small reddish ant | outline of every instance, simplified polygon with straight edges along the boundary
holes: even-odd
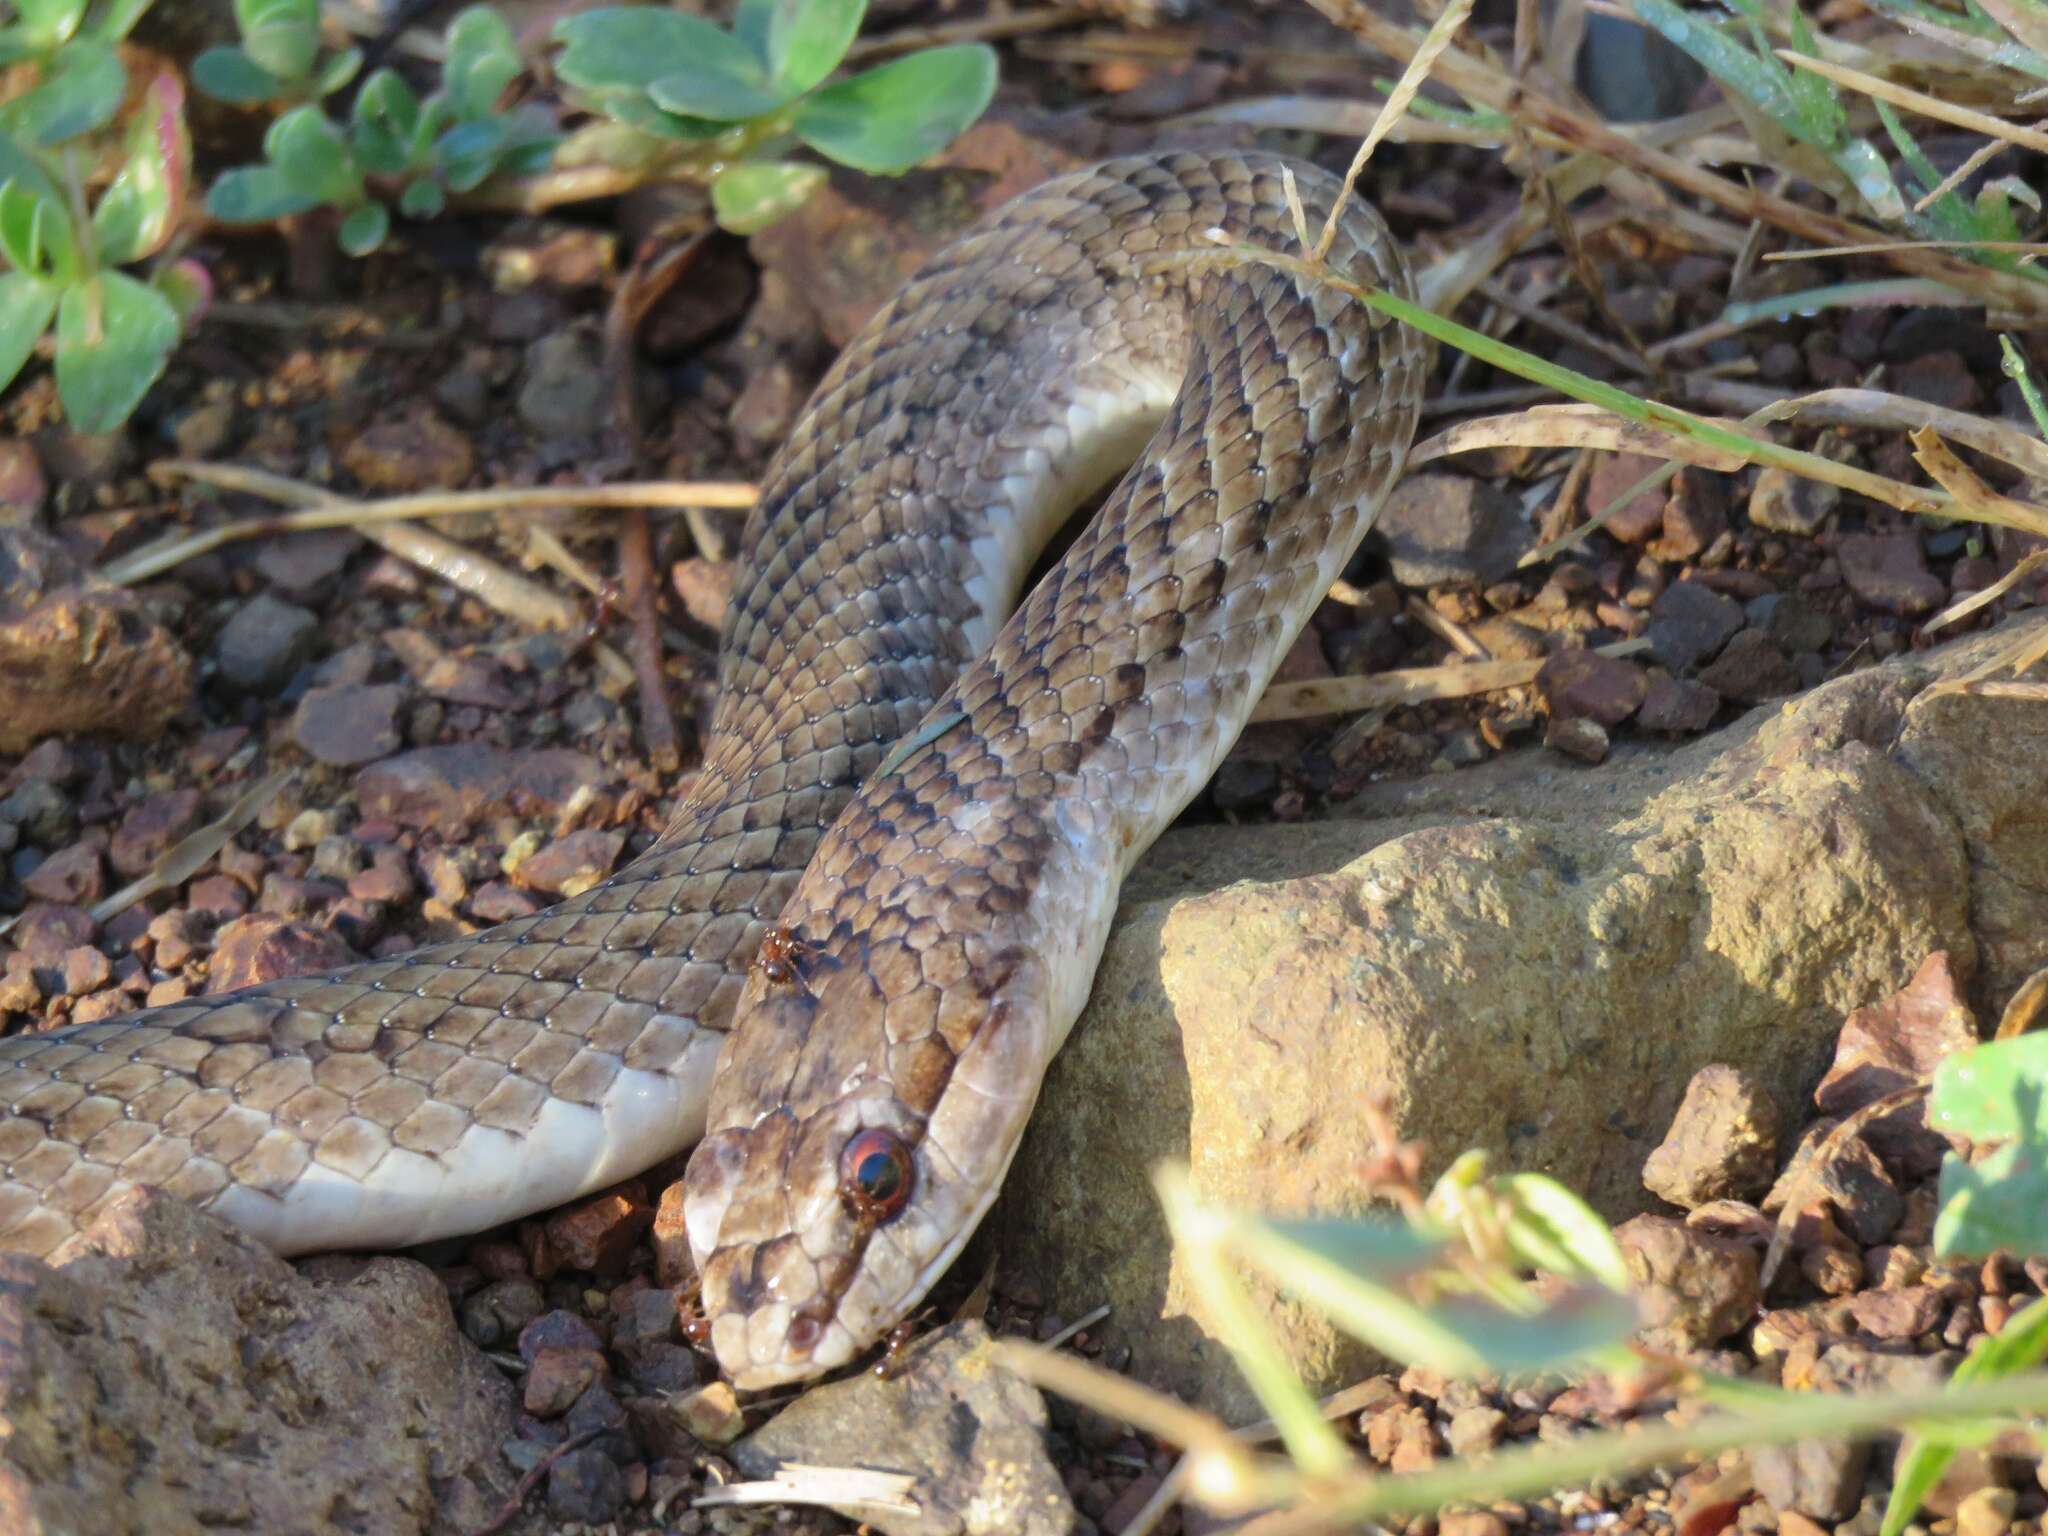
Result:
[[[755,962],[765,979],[774,985],[801,986],[804,982],[802,966],[808,955],[807,949],[791,930],[785,927],[774,926],[765,933],[758,948]]]

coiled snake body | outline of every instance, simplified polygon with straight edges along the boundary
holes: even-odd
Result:
[[[1153,260],[1227,239],[1282,248],[1294,237],[1275,157],[1170,153],[1113,162],[1051,181],[971,228],[878,313],[831,370],[770,471],[747,530],[721,648],[719,703],[701,774],[656,847],[605,884],[542,913],[396,958],[0,1043],[0,1247],[62,1258],[105,1203],[136,1184],[159,1186],[233,1220],[282,1252],[401,1245],[485,1228],[627,1177],[701,1138],[686,1175],[685,1214],[719,1362],[744,1387],[804,1377],[848,1360],[916,1304],[995,1197],[1049,1061],[1082,1007],[1126,870],[1205,782],[1396,476],[1414,428],[1423,372],[1420,343],[1334,291],[1269,267]],[[1407,293],[1406,267],[1378,215],[1353,202],[1329,257],[1336,270]],[[1137,461],[1049,576],[1011,613],[1031,561],[1060,521],[1135,457]],[[1313,227],[1337,191],[1325,173],[1294,167]]]

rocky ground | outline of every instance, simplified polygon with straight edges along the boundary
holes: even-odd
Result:
[[[1802,1185],[1798,1153],[1838,1118],[1962,1044],[2043,963],[2040,734],[2019,703],[1928,692],[1987,653],[1924,662],[1921,622],[2030,552],[2023,536],[1925,522],[1778,472],[1686,470],[1565,555],[1523,568],[1522,557],[1656,467],[1639,457],[1493,449],[1437,461],[1410,479],[1282,672],[1296,682],[1488,657],[1541,664],[1533,683],[1472,698],[1256,727],[1134,884],[1090,1017],[1052,1080],[1012,1196],[926,1321],[984,1312],[994,1331],[1053,1338],[1104,1301],[1117,1310],[1071,1346],[1239,1414],[1248,1407],[1174,1276],[1141,1170],[1163,1152],[1196,1153],[1215,1196],[1342,1200],[1359,1136],[1350,1084],[1370,1076],[1440,1159],[1471,1143],[1567,1175],[1617,1218],[1656,1308],[1655,1341],[1790,1385],[1842,1391],[1939,1372],[2048,1279],[2035,1265],[1944,1266],[1928,1257],[1934,1143],[1915,1125],[1873,1122],[1832,1161],[1768,1290],[1758,1280],[1769,1223]],[[622,450],[601,318],[642,237],[676,210],[651,196],[561,220],[446,220],[305,294],[272,243],[203,235],[226,300],[128,430],[100,439],[69,433],[35,369],[0,404],[0,896],[5,1027],[43,1030],[456,936],[589,887],[651,843],[696,757],[737,515],[654,519],[663,679],[684,739],[679,775],[652,766],[619,612],[565,572],[618,568],[610,513],[440,525],[575,606],[569,627],[532,624],[346,529],[227,544],[126,591],[84,574],[173,525],[211,526],[263,505],[151,472],[170,457],[247,465],[363,497],[434,488],[756,476],[830,356],[921,255],[974,214],[1069,163],[1163,139],[1248,139],[1180,115],[1262,93],[1359,91],[1376,71],[1306,15],[1215,10],[1136,44],[1112,25],[1009,54],[999,107],[935,168],[883,185],[844,175],[797,217],[748,243],[715,236],[643,326],[632,379],[645,441]],[[940,1333],[894,1384],[858,1378],[759,1432],[783,1400],[737,1405],[679,1328],[690,1279],[658,1171],[578,1207],[404,1260],[275,1262],[186,1212],[146,1199],[109,1216],[96,1255],[55,1276],[26,1261],[0,1268],[0,1505],[13,1529],[142,1528],[176,1498],[196,1530],[220,1526],[478,1530],[500,1516],[527,1530],[843,1529],[835,1517],[691,1509],[695,1495],[782,1458],[857,1457],[811,1428],[892,1423],[900,1446],[945,1415],[981,1428],[950,1453],[958,1477],[1001,1476],[1000,1529],[1126,1529],[1173,1463],[1168,1450],[1094,1414],[999,1391],[964,1405],[947,1395],[978,1324]],[[1866,382],[1961,411],[2024,417],[1980,316],[1864,308],[1679,345],[1676,364],[1780,392]],[[1446,1536],[1605,1526],[1872,1531],[1890,1465],[1883,1450],[1775,1454],[1531,1505],[1444,1514]],[[1359,1443],[1393,1468],[1611,1420],[1621,1411],[1590,1388],[1487,1388],[1387,1375],[1313,1329],[1287,1345],[1322,1388],[1348,1388]],[[1582,211],[1609,310],[1653,346],[1720,316],[1737,255],[1593,198]],[[1368,183],[1423,265],[1518,204],[1520,185],[1488,152],[1386,145]],[[1963,1461],[1925,1520],[1985,1536],[2048,1510],[2030,1458],[1993,1451]],[[276,769],[291,775],[216,856],[119,911],[95,912]],[[1543,249],[1500,277],[1582,331],[1606,324]],[[1912,480],[1900,433],[1817,428],[1794,441]],[[1428,432],[1512,381],[1442,360]],[[1515,339],[1597,376],[1619,371],[1610,350],[1523,330]],[[1957,630],[2020,622],[2044,593],[2025,581]],[[1266,140],[1342,167],[1350,139],[1279,134]],[[957,1480],[926,1502],[966,1509]],[[1213,1529],[1176,1511],[1154,1529]]]

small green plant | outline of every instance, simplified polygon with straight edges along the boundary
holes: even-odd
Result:
[[[85,432],[107,431],[124,421],[162,370],[182,331],[211,294],[205,271],[189,261],[169,262],[145,277],[123,270],[164,252],[176,234],[190,182],[191,160],[180,82],[167,72],[153,81],[133,111],[116,149],[112,178],[89,204],[85,177],[109,147],[90,137],[114,123],[129,86],[115,47],[146,9],[148,0],[123,0],[94,9],[86,0],[21,0],[12,23],[0,29],[0,60],[31,72],[28,87],[0,106],[0,275],[0,389],[15,378],[46,334],[52,336],[58,394],[73,425]]]
[[[423,100],[394,69],[378,69],[361,85],[346,126],[336,123],[313,101],[279,115],[265,135],[265,162],[225,172],[207,192],[207,211],[230,223],[263,223],[330,206],[340,214],[338,241],[349,254],[362,255],[379,248],[389,234],[392,212],[376,189],[394,186],[398,211],[411,218],[430,218],[440,213],[449,194],[470,191],[494,174],[538,169],[558,142],[550,116],[538,106],[499,113],[497,100],[523,67],[508,25],[493,11],[476,6],[459,14],[447,28],[441,87]]]
[[[192,77],[199,88],[218,99],[239,103],[318,100],[344,87],[362,66],[362,51],[354,48],[322,58],[320,43],[319,0],[235,0],[234,9],[241,44],[207,49],[192,62]]]
[[[554,67],[569,102],[600,119],[572,134],[556,157],[558,166],[597,163],[707,180],[719,223],[743,234],[763,227],[800,205],[826,177],[824,167],[781,157],[800,144],[831,161],[876,174],[898,174],[942,149],[981,114],[993,94],[996,68],[993,51],[980,44],[925,49],[828,85],[859,30],[866,0],[741,0],[730,33],[703,19],[659,6],[609,6],[564,18],[553,32],[562,49]]]
[[[1724,0],[1735,14],[1725,25],[1667,0],[1634,0],[1635,16],[1693,57],[1714,77],[1756,141],[1778,165],[1792,170],[1846,202],[1860,202],[1876,219],[1926,240],[2007,243],[2024,240],[2014,202],[2040,212],[2039,196],[2014,175],[1991,180],[1969,201],[1944,180],[1889,102],[1874,100],[1876,114],[1917,191],[1908,196],[1883,153],[1869,138],[1849,132],[1849,112],[1836,85],[1820,75],[1787,65],[1773,50],[1762,0]],[[1919,30],[1935,25],[1927,18],[1939,16],[1959,53],[1997,28],[1973,5],[1967,20],[1909,0],[1872,0],[1883,10],[1910,15]],[[1821,57],[1819,41],[1796,4],[1784,13],[1791,47],[1801,55]],[[2015,38],[1997,60],[2030,75],[2048,73],[2048,62]],[[1976,250],[1963,253],[2009,272],[2040,280],[2042,273],[2010,252]]]

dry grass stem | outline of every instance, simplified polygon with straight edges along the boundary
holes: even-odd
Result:
[[[1680,461],[1723,473],[1737,471],[1748,461],[1737,453],[1619,417],[1604,408],[1578,402],[1537,404],[1523,411],[1460,422],[1417,445],[1408,458],[1411,467],[1460,453],[1500,447],[1593,449],[1644,454]],[[1723,419],[1721,424],[1739,432],[1741,424]]]
[[[1250,716],[1252,723],[1348,714],[1380,706],[1405,705],[1498,692],[1532,682],[1543,664],[1535,659],[1452,663],[1426,668],[1398,669],[1367,676],[1351,676],[1272,684]],[[1647,649],[1648,640],[1638,638],[1599,648],[1599,655],[1628,656]]]
[[[2048,133],[2015,124],[1853,68],[1788,49],[1776,49],[1776,56],[1785,62],[1872,97],[1946,123],[2041,152],[2048,152]]]

